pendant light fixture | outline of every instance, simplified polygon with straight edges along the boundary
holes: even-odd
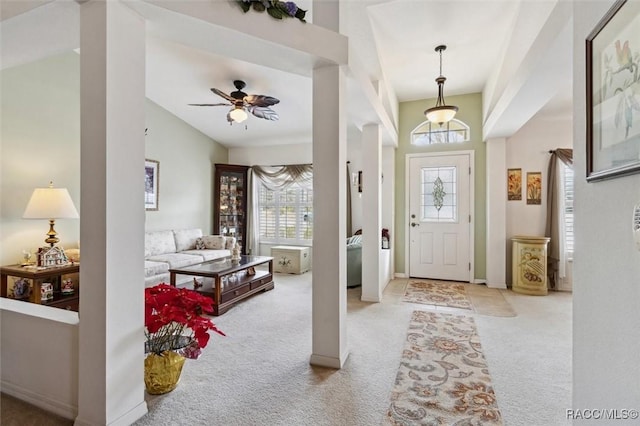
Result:
[[[446,45],[440,45],[435,48],[435,52],[439,52],[440,58],[440,75],[436,79],[438,86],[438,95],[435,107],[427,109],[424,113],[427,119],[431,122],[439,123],[440,125],[453,119],[458,110],[458,106],[446,105],[444,100],[443,89],[444,83],[446,79],[442,74],[442,51],[446,49]]]

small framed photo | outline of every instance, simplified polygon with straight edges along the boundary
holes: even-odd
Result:
[[[254,267],[251,267],[247,268],[247,272],[246,270],[247,275],[251,276],[255,275],[256,271],[255,271]]]
[[[147,159],[145,161],[145,209],[148,211],[158,211],[159,187],[159,161]]]
[[[512,169],[508,169],[508,183],[507,181],[508,189],[508,200],[522,200],[522,172],[520,168],[514,168]]]
[[[638,105],[640,101],[640,74],[637,70],[640,66],[640,1],[617,0],[599,22],[586,39],[586,136],[587,166],[586,177],[589,182],[604,179],[612,178],[640,172],[640,113]]]
[[[542,200],[542,176],[541,172],[527,172],[527,204],[532,205],[540,205]]]

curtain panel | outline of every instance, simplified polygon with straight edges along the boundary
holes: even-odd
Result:
[[[549,289],[557,289],[557,278],[565,278],[565,271],[566,255],[564,245],[564,182],[559,172],[561,169],[558,165],[559,160],[568,167],[573,168],[573,149],[559,149],[548,151],[551,155],[548,168],[547,199],[545,236],[550,238],[547,256],[547,280]]]

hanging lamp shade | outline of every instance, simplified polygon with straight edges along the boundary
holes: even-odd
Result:
[[[443,92],[446,79],[442,74],[442,51],[446,49],[446,45],[440,45],[435,48],[435,52],[439,52],[440,58],[440,75],[436,78],[436,82],[438,85],[438,95],[435,107],[427,109],[424,113],[427,119],[431,122],[439,123],[440,125],[453,119],[458,110],[458,106],[446,105]]]
[[[243,108],[239,108],[235,107],[237,108],[232,109],[229,115],[233,120],[234,121],[238,123],[242,123],[244,121],[248,118],[248,116],[246,112]]]

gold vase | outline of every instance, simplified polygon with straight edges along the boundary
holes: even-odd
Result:
[[[179,381],[182,368],[186,358],[172,351],[164,351],[161,356],[153,353],[148,354],[144,362],[144,377],[146,389],[149,394],[162,394],[167,393],[175,389]]]

